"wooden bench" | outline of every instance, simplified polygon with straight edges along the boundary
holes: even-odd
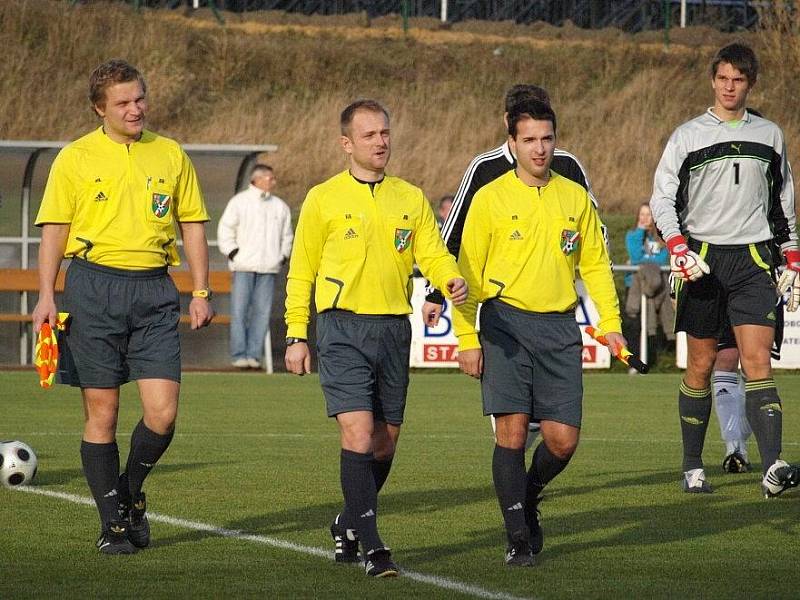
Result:
[[[38,270],[33,269],[0,269],[0,292],[39,292]],[[209,276],[209,285],[214,294],[230,294],[231,290],[232,277],[230,271],[210,271]],[[171,271],[170,274],[180,294],[190,294],[193,290],[193,285],[189,271]],[[0,322],[13,322],[22,323],[31,322],[31,315],[18,313],[0,313]],[[212,323],[217,324],[230,324],[230,314],[216,314]],[[64,279],[65,271],[60,271],[56,283],[56,292],[62,292],[64,287]],[[181,323],[190,323],[188,315],[181,315]]]
[[[25,293],[38,292],[39,287],[38,276],[38,271],[34,269],[0,269],[0,293],[5,292]],[[24,326],[32,321],[31,315],[22,313],[0,313],[0,323],[20,323],[20,364],[26,364],[26,356],[28,345],[28,328]],[[228,271],[209,271],[209,286],[214,294],[225,295],[230,295],[232,286],[232,274]],[[169,272],[180,294],[190,294],[194,288],[190,273],[186,271],[176,271]],[[265,355],[264,368],[267,373],[273,373],[271,337],[268,331],[265,341]],[[211,324],[227,325],[231,323],[231,314],[216,313]],[[56,292],[63,292],[65,272],[61,271],[57,276],[56,285]],[[180,322],[186,324],[190,323],[190,318],[188,314],[181,314]]]

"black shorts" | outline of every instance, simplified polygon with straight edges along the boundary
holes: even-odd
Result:
[[[490,300],[482,306],[480,316],[480,338],[483,355],[483,374],[481,381],[484,414],[524,413],[529,415],[532,421],[550,420],[580,428],[582,417],[582,339],[574,313],[537,313],[521,310],[497,300]]]
[[[115,388],[129,381],[151,378],[164,379],[180,382],[181,365],[178,326],[180,315],[179,294],[165,267],[141,271],[125,270],[97,265],[75,257],[67,270],[62,310],[71,313],[67,329],[59,337],[59,382],[82,388]]]
[[[409,366],[411,335],[411,326],[407,315],[363,315],[341,310],[329,310],[319,314],[317,318],[317,346],[320,381],[326,401],[327,415],[332,417],[344,412],[371,411],[375,420],[397,425],[403,422],[409,378]]]
[[[696,338],[722,338],[729,328],[747,324],[761,325],[776,328],[780,311],[776,307],[777,296],[772,255],[768,242],[734,246],[717,246],[690,240],[690,248],[704,258],[710,268],[710,274],[692,282],[678,282],[675,332],[683,331]]]
[[[777,298],[775,310],[776,310],[775,333],[771,353],[771,357],[776,360],[780,360],[781,356],[780,354],[784,333],[784,304],[781,298]],[[727,320],[719,335],[718,339],[717,350],[736,348],[737,346],[732,326]]]

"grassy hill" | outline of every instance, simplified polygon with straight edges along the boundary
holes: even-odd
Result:
[[[704,110],[711,100],[707,65],[716,48],[736,37],[705,29],[673,30],[671,46],[665,48],[661,31],[631,36],[615,30],[587,31],[572,27],[466,22],[442,30],[434,20],[412,20],[410,32],[404,35],[399,18],[306,17],[275,12],[226,14],[224,27],[203,11],[189,17],[178,11],[155,10],[136,12],[121,3],[89,2],[77,5],[57,0],[6,0],[0,4],[0,41],[4,54],[0,69],[0,139],[71,139],[97,124],[86,99],[86,80],[93,67],[110,57],[124,57],[143,69],[150,88],[150,127],[188,143],[277,143],[281,150],[269,159],[279,171],[281,195],[297,206],[310,186],[342,168],[345,163],[337,144],[338,111],[356,96],[373,96],[385,102],[393,115],[394,151],[390,170],[418,184],[434,199],[455,189],[471,157],[503,140],[501,117],[503,92],[515,82],[535,82],[549,89],[559,118],[560,146],[573,152],[585,163],[605,212],[633,213],[637,204],[650,194],[653,172],[667,137],[677,124]],[[800,93],[800,44],[794,34],[798,23],[783,14],[783,21],[755,34],[743,34],[759,51],[764,71],[750,102],[785,128],[791,158],[798,157],[800,122],[793,99]]]

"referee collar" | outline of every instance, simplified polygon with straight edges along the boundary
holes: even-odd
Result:
[[[380,185],[385,179],[385,173],[379,180],[375,181],[368,181],[362,180],[356,177],[348,170],[348,173],[353,180],[360,184],[368,185],[373,196],[374,196],[376,187]]]
[[[147,129],[143,129],[139,139],[129,143],[125,143],[117,142],[108,136],[104,129],[104,125],[101,125],[95,130],[101,138],[111,146],[117,148],[129,148],[135,145],[152,141],[155,135]]]
[[[525,183],[519,176],[515,169],[509,172],[514,173],[514,178],[518,184],[528,190],[536,188],[536,189],[543,190],[549,187],[551,183],[556,177],[560,177],[551,167],[549,170],[549,175],[548,182],[544,185],[534,185],[532,186]]]

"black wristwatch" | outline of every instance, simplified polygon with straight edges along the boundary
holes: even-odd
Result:
[[[285,341],[285,343],[287,347],[300,342],[307,342],[307,340],[303,338],[295,337],[287,337]]]

